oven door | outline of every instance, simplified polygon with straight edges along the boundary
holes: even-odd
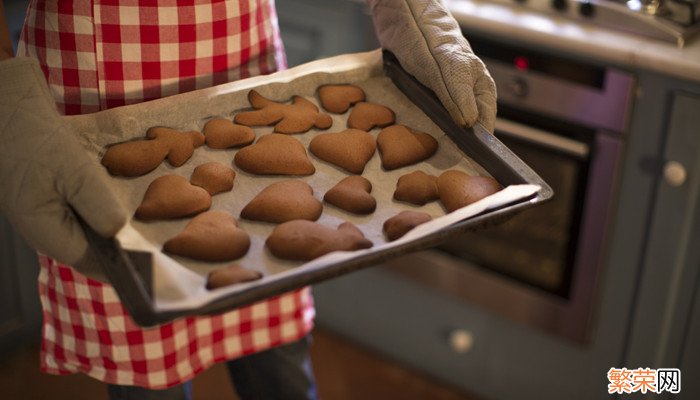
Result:
[[[556,194],[550,202],[522,212],[500,225],[465,234],[437,248],[398,261],[399,267],[393,269],[440,290],[466,299],[491,311],[579,342],[586,342],[594,304],[595,281],[598,275],[613,187],[616,162],[621,152],[621,140],[603,132],[597,132],[586,142],[570,139],[566,134],[545,131],[505,119],[499,119],[496,124],[496,136],[547,182]]]

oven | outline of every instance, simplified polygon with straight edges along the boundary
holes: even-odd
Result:
[[[587,342],[595,306],[596,280],[600,273],[614,194],[617,164],[622,155],[635,87],[635,77],[623,71],[587,64],[482,38],[468,34],[471,45],[484,61],[497,84],[498,96],[498,118],[494,134],[529,165],[553,188],[555,195],[550,202],[522,212],[504,223],[455,238],[437,248],[392,262],[391,271],[413,278],[418,282],[511,319],[581,343]]]

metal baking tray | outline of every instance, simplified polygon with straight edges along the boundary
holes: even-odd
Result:
[[[503,185],[532,184],[540,187],[534,195],[496,209],[492,209],[444,228],[427,236],[390,248],[367,253],[360,253],[355,257],[317,269],[288,274],[278,279],[217,298],[200,307],[175,310],[161,310],[156,307],[152,292],[153,272],[150,253],[123,250],[115,238],[102,238],[83,223],[89,243],[95,250],[107,277],[135,322],[142,326],[151,326],[186,316],[214,314],[247,305],[266,298],[378,264],[389,259],[435,246],[462,232],[475,230],[488,225],[501,222],[518,212],[549,200],[554,195],[551,187],[495,137],[478,124],[471,128],[459,127],[452,119],[433,93],[405,71],[391,52],[384,51],[382,55],[384,74],[417,106],[464,152]]]

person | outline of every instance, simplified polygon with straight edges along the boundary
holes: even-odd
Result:
[[[273,0],[207,1],[153,0],[53,1],[31,0],[16,57],[9,57],[7,33],[0,43],[5,50],[0,63],[0,172],[0,209],[29,244],[40,252],[39,288],[43,311],[41,370],[54,374],[84,373],[106,383],[111,399],[191,398],[191,378],[215,363],[225,361],[238,394],[244,399],[305,399],[317,397],[308,353],[314,313],[310,288],[303,288],[219,315],[182,318],[156,327],[142,328],[133,322],[102,274],[76,220],[76,213],[101,235],[111,238],[127,221],[127,213],[109,188],[106,172],[83,151],[78,139],[67,130],[61,115],[83,114],[171,95],[284,69],[285,59]],[[433,90],[458,124],[469,126],[479,121],[492,131],[496,110],[495,86],[483,63],[472,51],[454,19],[439,1],[368,0],[380,44],[393,52],[406,70]]]

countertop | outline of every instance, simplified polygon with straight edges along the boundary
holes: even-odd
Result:
[[[690,39],[684,48],[679,48],[674,44],[616,31],[589,23],[551,14],[544,14],[526,9],[516,4],[502,4],[487,0],[449,0],[448,5],[456,20],[465,28],[504,37],[516,37],[521,41],[567,52],[573,51],[582,56],[635,70],[646,70],[690,81],[700,82],[700,35]]]

